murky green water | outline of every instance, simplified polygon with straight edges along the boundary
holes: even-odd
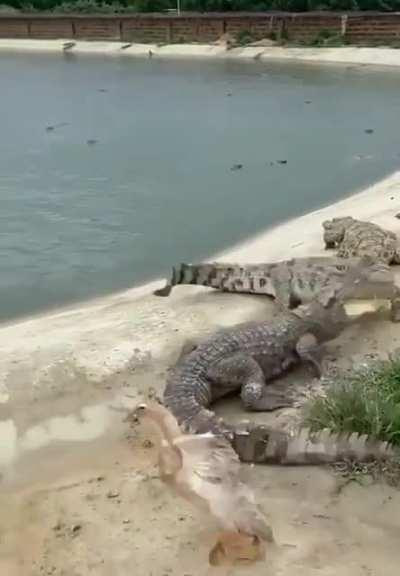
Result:
[[[277,64],[218,62],[163,62],[152,60],[44,56],[4,55],[0,56],[0,224],[0,319],[4,319],[141,283],[167,272],[174,262],[203,258],[272,224],[335,200],[400,167],[400,75],[398,71]],[[236,164],[244,165],[241,169],[230,170]]]

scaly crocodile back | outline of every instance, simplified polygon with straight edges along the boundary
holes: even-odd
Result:
[[[175,285],[200,285],[227,292],[246,293],[265,295],[277,300],[285,308],[291,309],[316,299],[325,305],[329,300],[345,283],[348,289],[343,294],[343,299],[368,299],[383,298],[392,301],[398,297],[399,290],[396,286],[394,275],[389,266],[379,259],[364,254],[370,249],[362,251],[363,257],[334,258],[330,257],[317,257],[299,258],[271,263],[247,264],[225,263],[181,264],[173,268],[172,275],[164,287],[153,292],[159,296],[168,296]],[[390,259],[395,257],[392,249]]]
[[[213,401],[233,391],[240,390],[241,383],[233,377],[231,386],[221,386],[209,380],[207,376],[211,368],[225,358],[233,357],[236,353],[243,353],[249,356],[262,356],[267,365],[274,367],[269,377],[279,375],[295,362],[300,362],[300,356],[296,355],[296,347],[301,337],[308,333],[313,334],[320,343],[336,337],[344,327],[348,320],[341,305],[334,303],[328,308],[315,303],[302,309],[300,306],[297,314],[286,312],[271,321],[259,322],[249,322],[219,331],[182,359],[174,369],[168,378],[163,397],[165,405],[171,410],[180,425],[187,431],[193,433],[210,431],[215,432],[229,429],[208,408]]]
[[[396,235],[393,231],[384,229],[372,222],[357,220],[351,217],[341,217],[323,222],[324,234],[324,240],[327,247],[338,247],[337,256],[341,258],[361,257],[365,256],[371,258],[375,263],[380,261],[389,265],[397,260],[397,249],[398,243]]]

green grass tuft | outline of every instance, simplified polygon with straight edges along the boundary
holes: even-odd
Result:
[[[248,30],[240,30],[236,36],[236,40],[239,46],[245,46],[252,43],[255,39],[251,32]]]
[[[328,386],[325,396],[314,399],[306,405],[304,423],[314,431],[327,428],[334,432],[356,432],[362,434],[367,434],[373,438],[390,442],[395,445],[400,445],[400,358],[384,362],[380,362],[365,368],[359,369],[350,375],[342,378]]]

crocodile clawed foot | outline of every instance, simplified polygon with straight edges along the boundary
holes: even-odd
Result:
[[[395,306],[393,303],[392,305],[390,313],[390,318],[392,322],[400,322],[400,303],[396,303]]]
[[[162,297],[166,297],[170,295],[172,288],[173,287],[169,284],[166,284],[165,286],[159,289],[154,290],[153,293],[154,295]]]
[[[314,377],[314,378],[319,379],[323,376],[324,372],[324,367],[321,360],[320,360],[313,355],[305,355],[304,354],[303,359],[307,361],[307,367]]]
[[[293,406],[293,400],[288,397],[285,393],[279,391],[275,391],[267,388],[263,394],[261,398],[260,398],[247,408],[250,411],[258,411],[263,412],[272,411]]]
[[[325,356],[323,360],[318,363],[318,370],[313,364],[313,370],[316,379],[320,381],[323,380],[328,380],[337,376],[339,371],[337,363],[337,356]]]

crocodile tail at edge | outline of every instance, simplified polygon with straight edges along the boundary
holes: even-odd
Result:
[[[312,433],[309,429],[303,428],[297,434],[293,435],[283,431],[276,431],[264,426],[255,426],[235,430],[233,444],[242,462],[265,463],[287,465],[307,465],[328,464],[346,460],[353,460],[364,462],[389,459],[400,456],[400,451],[389,443],[371,439],[366,435],[360,435],[356,433],[346,434],[331,433],[328,429]]]
[[[170,279],[165,286],[154,291],[153,294],[159,296],[169,296],[174,286],[181,285],[195,285],[212,286],[213,281],[217,276],[217,271],[216,267],[213,263],[207,264],[194,264],[180,263],[179,265],[172,268],[172,274]]]
[[[153,290],[153,294],[157,296],[165,297],[169,296],[174,286],[182,282],[181,278],[182,274],[182,264],[178,267],[173,266],[172,271],[171,279],[166,282],[165,286],[159,289]]]

